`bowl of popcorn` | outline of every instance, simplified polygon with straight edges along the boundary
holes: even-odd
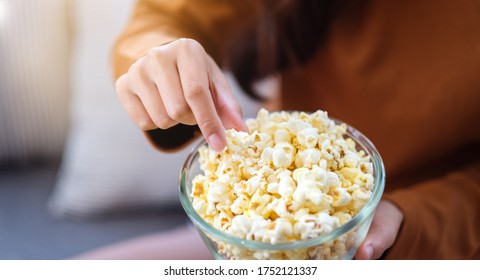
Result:
[[[220,259],[351,259],[367,234],[376,207],[382,195],[385,182],[385,172],[382,160],[373,144],[361,133],[345,123],[328,117],[327,113],[320,110],[314,113],[296,112],[269,112],[261,108],[256,118],[246,120],[250,133],[226,130],[227,146],[220,152],[212,151],[204,141],[194,148],[184,164],[180,176],[180,200],[185,211],[199,231],[203,240],[214,257]]]

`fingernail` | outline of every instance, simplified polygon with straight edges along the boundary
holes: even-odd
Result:
[[[241,121],[242,126],[241,130],[245,132],[249,132],[249,129],[245,122],[242,120]]]
[[[245,122],[240,114],[237,114],[236,116],[237,120],[236,121],[239,126],[236,128],[240,131],[249,132],[248,126],[246,124],[246,122]]]
[[[367,246],[365,249],[366,257],[366,259],[371,260],[373,255],[373,248],[371,246]]]
[[[218,152],[222,150],[224,146],[224,144],[219,135],[215,133],[209,136],[208,139],[207,138],[209,144],[212,149]]]

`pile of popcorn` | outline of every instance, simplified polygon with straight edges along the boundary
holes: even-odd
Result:
[[[320,110],[311,114],[300,112],[270,112],[261,109],[256,119],[249,119],[246,123],[251,133],[230,130],[226,131],[227,145],[223,151],[216,152],[206,147],[199,149],[201,169],[205,172],[194,177],[192,192],[194,208],[203,219],[221,231],[240,238],[273,244],[309,239],[326,235],[347,222],[355,216],[370,199],[374,185],[373,168],[370,158],[364,151],[357,151],[353,140],[344,136],[346,129],[346,124],[338,125],[329,118],[326,112]],[[319,247],[293,251],[278,251],[250,250],[221,242],[217,244],[218,249],[225,257],[237,259],[282,259],[341,258],[348,248],[349,237],[345,236]]]

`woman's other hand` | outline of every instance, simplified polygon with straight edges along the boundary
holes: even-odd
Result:
[[[357,251],[355,258],[357,259],[366,260],[377,259],[381,257],[383,253],[393,245],[395,241],[401,225],[403,221],[403,213],[392,203],[386,200],[381,200],[375,212],[370,229],[365,239]]]
[[[132,120],[144,131],[158,128],[167,129],[180,123],[191,125],[197,124],[211,147],[219,152],[225,145],[225,129],[233,128],[240,130],[247,131],[247,127],[243,121],[240,105],[234,97],[231,89],[223,73],[214,61],[197,41],[190,39],[179,39],[170,43],[151,49],[148,53],[133,64],[126,74],[122,75],[116,82],[116,90],[122,103]]]

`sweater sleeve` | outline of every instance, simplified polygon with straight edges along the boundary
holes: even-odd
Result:
[[[230,40],[234,30],[254,14],[255,8],[253,1],[205,0],[197,0],[193,1],[185,0],[138,0],[129,21],[113,47],[113,70],[115,79],[127,72],[129,67],[152,48],[170,42],[179,38],[191,38],[200,42],[208,54],[218,61],[221,57],[222,47]]]
[[[480,160],[460,170],[449,173],[443,177],[417,184],[407,188],[397,190],[383,196],[397,205],[404,213],[404,222],[395,243],[386,254],[386,259],[480,259]]]

